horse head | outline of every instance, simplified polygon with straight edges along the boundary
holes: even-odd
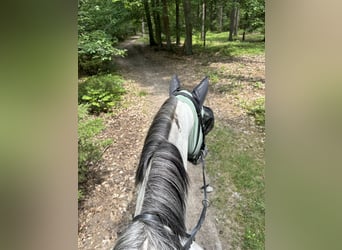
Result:
[[[209,86],[209,80],[206,76],[199,84],[194,87],[192,91],[185,90],[181,88],[181,84],[176,74],[172,78],[169,89],[169,95],[173,96],[193,107],[192,110],[193,115],[198,118],[195,119],[193,128],[192,132],[189,137],[188,150],[188,160],[195,164],[199,162],[198,161],[200,156],[200,151],[204,149],[205,145],[205,137],[212,129],[214,125],[214,114],[212,110],[208,107],[203,105],[208,92]]]

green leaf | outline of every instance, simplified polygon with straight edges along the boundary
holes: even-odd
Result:
[[[89,96],[85,95],[83,97],[82,95],[82,100],[86,100],[85,101],[93,99]]]
[[[101,99],[105,102],[106,102],[112,99],[110,95],[107,95],[105,96]]]
[[[100,104],[97,102],[93,102],[90,104],[96,107],[100,107]]]

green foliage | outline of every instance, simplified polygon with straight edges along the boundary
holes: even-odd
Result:
[[[242,106],[248,110],[248,114],[254,116],[256,124],[260,126],[265,126],[265,98],[263,97],[257,99],[251,103],[247,104],[242,104]]]
[[[265,89],[265,84],[261,82],[255,82],[255,84],[254,82],[252,86],[257,89]]]
[[[241,6],[241,17],[240,26],[245,30],[249,32],[252,32],[258,29],[264,34],[265,30],[265,0],[243,0]]]
[[[113,55],[125,56],[125,50],[116,49],[112,45],[110,38],[108,34],[101,30],[96,30],[89,33],[83,33],[79,35],[78,46],[78,57],[79,69],[89,74],[95,74],[106,69],[111,61]]]
[[[79,187],[78,196],[80,200],[83,196],[82,183],[86,182],[89,166],[95,164],[100,159],[103,148],[111,143],[111,141],[105,140],[101,140],[95,139],[95,136],[99,134],[104,128],[103,120],[99,118],[94,118],[88,114],[88,105],[80,104],[78,107],[78,179]]]
[[[127,8],[133,8],[122,1],[102,0],[104,1],[96,0],[92,1],[88,0],[80,0],[78,7],[78,53],[79,71],[91,75],[107,70],[114,55],[125,56],[125,50],[122,50],[115,47],[118,41],[123,39],[128,35],[132,33],[135,27],[132,21],[132,12]]]
[[[83,103],[88,105],[88,111],[91,113],[98,114],[101,112],[109,112],[111,108],[117,104],[121,99],[121,95],[125,94],[125,91],[122,85],[123,80],[120,76],[108,74],[108,75],[93,76],[88,78],[85,82],[80,84],[78,90],[78,100],[79,104]]]
[[[204,75],[208,76],[210,80],[211,85],[212,84],[214,84],[218,83],[220,78],[219,77],[220,73],[219,75],[219,72],[216,71],[218,70],[208,69],[204,72]]]
[[[113,42],[120,40],[124,38],[133,32],[135,27],[133,21],[134,12],[139,5],[129,4],[125,3],[125,1],[99,0],[80,0],[78,8],[78,18],[79,34],[91,32],[97,30],[101,30],[110,36]]]

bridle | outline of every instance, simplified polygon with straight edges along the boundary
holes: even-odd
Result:
[[[194,98],[190,92],[181,90],[173,94],[181,101],[186,102],[190,105],[192,103],[196,111],[197,117],[197,133],[195,146],[193,150],[188,153],[188,160],[196,165],[201,162],[202,167],[203,189],[203,198],[202,203],[203,207],[200,216],[196,225],[191,231],[190,233],[186,233],[187,240],[183,246],[182,250],[188,250],[193,242],[197,233],[200,229],[205,220],[207,208],[208,208],[210,204],[207,195],[207,187],[205,173],[205,158],[207,154],[207,149],[205,143],[205,137],[208,132],[213,128],[214,124],[214,120],[213,111],[208,107],[200,107],[199,102]],[[158,214],[147,213],[143,213],[138,215],[133,218],[133,222],[140,220],[147,222],[154,222],[163,225],[167,226],[161,219]],[[201,145],[198,143],[201,142]]]
[[[198,101],[194,98],[190,92],[182,90],[175,93],[174,94],[179,100],[187,103],[191,105],[195,108],[196,115],[197,117],[196,140],[194,144],[196,146],[192,150],[188,152],[188,160],[196,165],[198,164],[203,150],[205,150],[206,145],[205,144],[205,137],[214,126],[214,117],[213,112],[210,108],[205,106],[201,107]],[[198,143],[201,141],[201,144]],[[201,137],[202,134],[202,139]]]

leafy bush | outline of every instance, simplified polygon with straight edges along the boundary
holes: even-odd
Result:
[[[87,113],[88,105],[80,104],[78,107],[78,175],[79,191],[78,193],[79,199],[82,198],[83,194],[82,188],[80,184],[84,183],[88,172],[89,166],[96,163],[101,157],[102,152],[103,148],[112,142],[109,140],[96,140],[95,137],[98,134],[104,129],[104,125],[102,119],[98,118],[93,118]]]
[[[115,55],[124,56],[126,50],[122,50],[115,47],[118,41],[128,35],[130,30],[134,27],[131,13],[125,5],[123,1],[101,0],[102,1],[78,0],[78,53],[79,73],[92,75],[108,71],[112,65],[111,57]]]
[[[121,95],[125,93],[125,91],[122,85],[123,80],[120,76],[108,74],[108,75],[93,76],[88,78],[85,82],[80,84],[78,90],[78,103],[81,104],[81,103],[88,104],[88,111],[91,113],[98,114],[101,112],[107,112],[120,101]]]
[[[89,33],[88,32],[80,33],[78,41],[78,58],[79,70],[89,74],[96,74],[108,68],[111,61],[113,55],[125,56],[125,50],[121,50],[113,47],[112,42],[109,35],[107,35],[104,31],[100,30],[96,30]]]

